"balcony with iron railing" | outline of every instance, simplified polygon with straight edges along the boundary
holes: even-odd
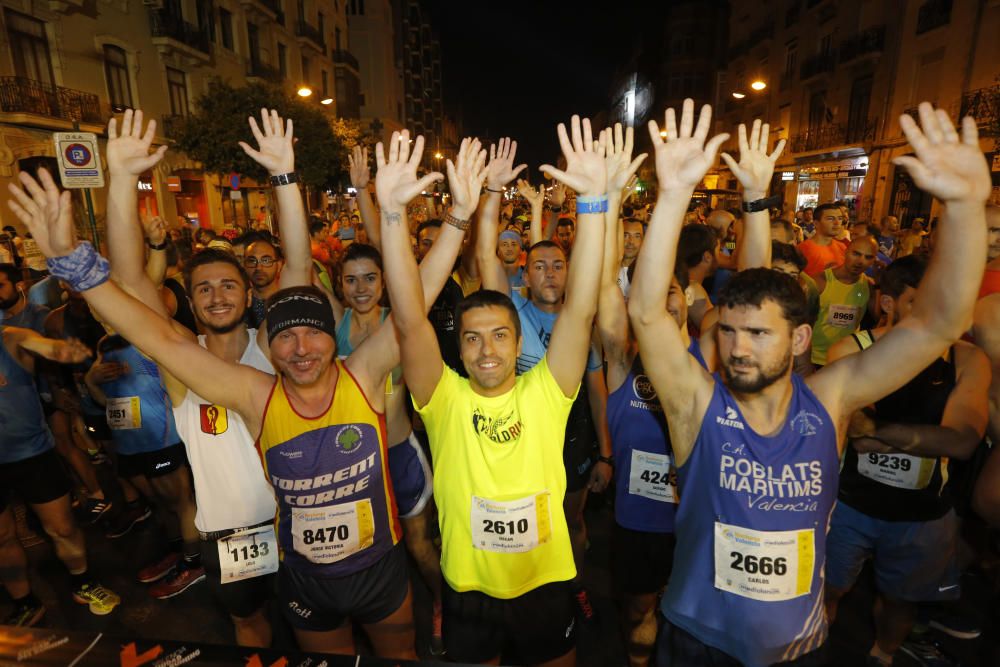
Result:
[[[832,51],[817,54],[808,58],[803,61],[800,70],[800,80],[804,81],[823,74],[828,73],[833,71],[837,59],[834,51]]]
[[[805,153],[834,147],[865,143],[874,140],[875,131],[877,124],[876,120],[871,119],[864,123],[846,125],[842,124],[829,124],[820,126],[795,135],[791,140],[791,152],[796,153]]]
[[[211,50],[211,44],[207,28],[190,23],[173,14],[161,9],[151,9],[150,14],[150,23],[153,41],[161,51],[165,48],[169,49],[178,47],[185,52],[191,52],[205,59],[209,57]]]
[[[258,60],[251,59],[247,64],[247,77],[276,83],[280,83],[283,79],[281,72],[276,68],[263,63]]]
[[[839,49],[839,63],[846,63],[861,57],[881,53],[884,47],[885,37],[885,25],[878,25],[861,32],[841,42]]]
[[[341,64],[353,68],[356,72],[360,72],[359,64],[357,58],[347,50],[334,50],[332,53],[332,59],[335,64]]]
[[[916,34],[919,35],[947,24],[950,22],[953,0],[927,0],[918,10]]]
[[[326,47],[324,37],[319,29],[300,19],[296,25],[295,34],[301,39],[312,43],[321,53],[325,53]]]
[[[106,121],[98,95],[64,87],[47,84],[27,78],[3,75],[0,79],[0,111],[7,113],[21,113],[32,114],[74,122],[91,123],[101,125]]]
[[[981,136],[1000,136],[1000,85],[995,85],[990,87],[982,88],[964,93],[961,100],[959,118],[969,115],[975,119]]]

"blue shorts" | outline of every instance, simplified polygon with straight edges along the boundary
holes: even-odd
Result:
[[[939,519],[920,522],[893,522],[873,518],[839,501],[833,514],[826,549],[826,584],[836,589],[847,590],[853,586],[866,560],[872,558],[878,591],[897,600],[913,602],[927,602],[958,599],[960,595],[959,576],[956,556],[958,536],[957,518],[953,509]]]
[[[399,517],[406,519],[419,515],[425,507],[432,494],[432,473],[425,455],[412,430],[407,439],[388,449],[388,462],[390,475],[396,499]]]

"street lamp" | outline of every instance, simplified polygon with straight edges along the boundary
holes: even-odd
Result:
[[[732,93],[732,97],[736,99],[742,99],[746,97],[745,93],[739,92],[738,91]]]
[[[326,98],[319,102],[323,105],[329,105],[333,103],[333,98]]]
[[[307,85],[303,85],[298,88],[297,93],[300,97],[306,98],[312,95],[312,91]]]
[[[758,80],[753,81],[750,85],[751,88],[756,91],[761,91],[765,89],[768,85],[763,81],[758,79]]]
[[[438,152],[434,152],[436,153],[432,156],[437,160],[439,160],[443,158],[444,157],[442,153],[439,151]]]

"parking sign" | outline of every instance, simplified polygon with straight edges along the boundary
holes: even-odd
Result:
[[[98,149],[97,136],[93,133],[71,132],[54,133],[55,149],[62,183],[65,188],[97,188],[104,187],[105,182]]]

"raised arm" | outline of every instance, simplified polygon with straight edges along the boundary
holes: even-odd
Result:
[[[33,354],[54,362],[62,364],[80,363],[92,356],[91,351],[80,341],[74,338],[66,339],[60,339],[45,337],[30,329],[6,326],[3,330],[3,344],[21,366],[30,371],[34,371],[34,359]]]
[[[478,225],[478,234],[476,242],[476,256],[482,278],[484,288],[501,292],[509,295],[510,289],[506,274],[496,253],[499,228],[499,217],[503,188],[526,168],[525,164],[514,167],[517,146],[517,142],[505,137],[500,140],[499,146],[490,145],[490,160],[487,167],[486,193],[479,208]]]
[[[608,210],[605,156],[607,133],[601,133],[598,142],[594,140],[589,119],[580,120],[579,116],[573,116],[571,123],[572,139],[567,133],[565,125],[560,123],[557,129],[560,144],[567,163],[566,171],[561,171],[550,165],[542,165],[541,170],[571,187],[579,193],[577,202],[577,233],[567,281],[565,301],[554,326],[550,344],[546,353],[549,369],[565,395],[571,397],[575,395],[583,377],[591,337],[592,323],[596,313],[600,274],[595,268],[602,266],[604,235],[604,214]]]
[[[908,114],[900,117],[900,124],[916,155],[894,158],[895,163],[906,168],[920,188],[942,201],[945,206],[933,254],[917,292],[911,312],[870,348],[825,367],[808,379],[809,384],[829,408],[833,406],[840,413],[831,415],[842,420],[857,410],[896,390],[925,368],[967,330],[972,322],[973,309],[986,262],[987,230],[985,216],[985,203],[991,191],[989,170],[979,146],[977,129],[971,117],[963,118],[961,139],[946,112],[924,102],[919,107],[922,130]]]
[[[416,138],[412,157],[409,151],[409,132],[392,134],[388,155],[380,142],[376,147],[376,191],[381,209],[380,219],[385,282],[394,308],[392,319],[399,342],[403,367],[409,389],[415,401],[420,405],[427,404],[439,380],[444,366],[435,333],[425,313],[425,303],[417,265],[411,249],[406,214],[406,205],[434,182],[443,179],[440,173],[431,173],[418,181],[416,173],[424,143],[422,135]],[[454,226],[450,216],[441,233]],[[457,219],[457,225],[467,227],[468,222]],[[450,174],[454,168],[450,160],[446,163]],[[453,193],[457,205],[459,198]],[[472,212],[463,210],[463,214]]]
[[[108,278],[110,272],[107,264],[87,242],[79,243],[75,236],[70,191],[60,193],[48,172],[41,168],[38,182],[24,171],[18,175],[23,189],[12,184],[8,186],[13,197],[8,203],[11,209],[28,228],[42,251],[49,259],[50,273],[69,283],[72,289],[79,291],[102,320],[206,400],[232,409],[244,416],[251,431],[255,433],[274,379],[250,367],[227,363],[175,331],[169,322],[126,293]]]
[[[558,182],[554,182],[549,193],[549,206],[545,208],[546,216],[546,222],[541,237],[537,238],[532,235],[532,244],[542,240],[550,240],[554,237],[563,206],[567,195],[567,188],[565,184]],[[544,190],[544,185],[541,186]]]
[[[654,120],[649,122],[649,133],[654,148],[658,185],[658,198],[638,257],[628,308],[631,323],[639,344],[645,371],[652,382],[668,419],[672,445],[678,466],[683,464],[689,454],[703,415],[711,398],[712,379],[689,353],[677,323],[667,310],[667,297],[676,261],[677,245],[687,207],[694,189],[714,162],[717,150],[729,135],[721,134],[707,140],[711,124],[711,107],[704,105],[695,128],[693,100],[687,99],[684,103],[679,130],[673,109],[667,109],[665,120],[666,142],[660,137],[660,129]]]
[[[370,177],[368,149],[356,144],[352,149],[352,153],[348,156],[350,176],[352,186],[356,191],[356,195],[359,213],[370,243],[377,249],[381,250],[380,232],[378,216],[368,188]]]
[[[747,204],[766,198],[776,162],[785,147],[785,139],[780,139],[771,155],[767,153],[769,142],[769,125],[755,119],[748,139],[745,124],[740,124],[738,133],[740,153],[739,164],[725,152],[720,155],[741,184],[743,191],[743,202]],[[771,256],[770,217],[768,207],[757,211],[744,213],[742,231],[739,235],[736,260],[738,270],[760,267],[770,267]]]
[[[312,284],[312,260],[306,215],[298,183],[274,184],[273,189],[279,209],[279,233],[282,243],[284,262],[279,278],[279,286],[283,288]],[[239,142],[240,146],[249,157],[266,169],[271,177],[286,175],[294,173],[294,141],[292,120],[282,121],[277,110],[262,109],[260,126],[253,117],[249,117],[249,126],[259,147],[255,150],[245,142]]]
[[[162,317],[169,316],[159,293],[158,286],[148,277],[145,256],[145,235],[137,216],[137,196],[139,176],[157,164],[165,154],[167,146],[162,146],[150,154],[150,149],[156,129],[156,120],[150,120],[143,133],[143,112],[130,110],[123,114],[119,133],[117,119],[113,118],[108,123],[108,139],[106,151],[109,176],[106,225],[108,254],[113,277]],[[165,257],[159,257],[165,264]]]
[[[517,187],[519,194],[527,200],[531,207],[531,217],[529,231],[530,244],[533,245],[543,239],[543,213],[545,198],[545,191],[542,185],[537,190],[533,187],[525,179],[517,179]]]

